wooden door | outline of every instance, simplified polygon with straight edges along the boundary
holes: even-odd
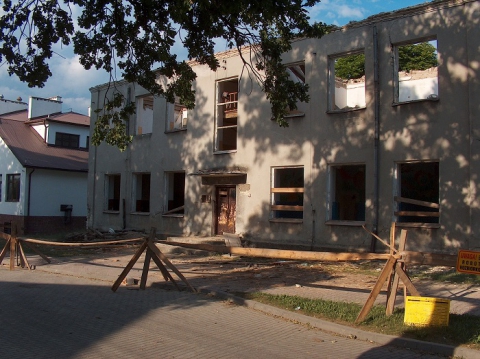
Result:
[[[216,192],[216,234],[231,233],[235,233],[236,204],[236,188],[231,186],[227,187],[223,186],[221,187],[217,187]]]

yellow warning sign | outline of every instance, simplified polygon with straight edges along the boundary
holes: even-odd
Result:
[[[458,253],[456,270],[459,272],[480,275],[480,252],[476,251],[461,250]]]

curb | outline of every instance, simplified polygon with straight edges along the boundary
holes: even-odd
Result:
[[[236,296],[228,293],[210,288],[203,287],[196,290],[201,294],[214,296],[220,299],[229,300],[238,305],[251,309],[263,312],[270,315],[283,318],[290,321],[299,323],[313,327],[326,332],[336,333],[342,336],[354,339],[377,343],[377,344],[395,346],[408,349],[442,355],[458,357],[466,359],[478,359],[480,356],[480,351],[475,350],[464,347],[458,347],[437,343],[427,342],[414,339],[406,338],[361,330],[356,328],[346,326],[320,319],[293,312]]]

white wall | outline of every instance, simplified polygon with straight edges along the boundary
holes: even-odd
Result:
[[[50,144],[55,144],[55,137],[57,132],[72,134],[76,135],[80,135],[80,147],[86,147],[87,136],[89,136],[89,127],[83,126],[78,126],[53,122],[48,123],[47,136],[47,142]],[[36,131],[40,133],[43,130],[40,128]]]
[[[26,181],[25,170],[6,145],[2,138],[0,138],[0,158],[2,159],[0,162],[0,173],[2,176],[1,193],[0,210],[0,214],[17,215],[24,215],[25,203],[25,185]],[[6,202],[6,188],[7,174],[21,174],[20,185],[20,202]]]
[[[59,210],[61,204],[73,205],[72,216],[86,216],[87,212],[87,173],[82,173],[62,171],[56,171],[36,169],[30,177],[31,183],[30,216],[61,216],[65,213]]]

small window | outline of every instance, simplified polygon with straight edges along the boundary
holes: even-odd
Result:
[[[7,192],[6,201],[9,202],[19,202],[20,198],[20,174],[7,174],[7,181],[6,186],[7,186],[6,190]]]
[[[272,169],[271,203],[272,219],[303,219],[304,182],[304,167],[281,167]]]
[[[167,126],[166,131],[169,132],[181,130],[185,130],[187,127],[188,111],[186,107],[181,104],[176,102],[177,103],[168,103],[167,106],[167,123],[166,121]]]
[[[139,173],[134,175],[134,198],[133,202],[135,207],[134,208],[134,212],[143,212],[147,213],[150,212],[150,181],[151,177],[149,173]]]
[[[398,223],[439,223],[439,162],[417,162],[415,163],[401,163],[397,165],[397,190],[398,196],[395,197],[396,207],[395,215]]]
[[[329,58],[329,111],[349,111],[357,109],[365,108],[366,104],[365,93],[365,56],[363,52],[360,52],[341,56],[333,57]]]
[[[138,97],[136,101],[136,134],[140,135],[152,133],[153,121],[153,109],[154,97],[151,95],[147,95],[149,96]]]
[[[71,134],[66,133],[56,132],[55,137],[55,146],[63,147],[68,148],[79,148],[79,141],[80,137],[79,135]]]
[[[395,55],[395,102],[399,103],[423,100],[438,100],[439,93],[438,88],[438,63],[437,40],[398,45],[394,47]]]
[[[330,169],[330,219],[337,221],[365,221],[365,165],[333,165]]]
[[[184,215],[185,193],[185,172],[165,172],[166,190],[166,196],[165,194],[166,202],[164,215]]]
[[[238,79],[231,79],[217,82],[217,93],[216,102],[217,106],[216,113],[216,134],[215,151],[232,151],[237,149],[237,136],[238,114]]]
[[[305,66],[304,62],[295,63],[286,65],[287,69],[287,73],[289,74],[290,79],[295,83],[305,84]],[[288,118],[301,117],[305,116],[307,105],[305,102],[297,102],[297,109],[289,109],[289,113],[284,117]]]
[[[105,209],[108,211],[120,211],[120,189],[121,177],[118,173],[113,175],[105,175],[105,188],[106,198]]]

